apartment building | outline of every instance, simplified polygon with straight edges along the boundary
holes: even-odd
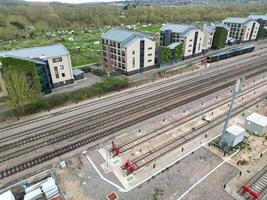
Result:
[[[256,21],[261,25],[267,27],[267,13],[264,15],[254,14],[249,16],[249,17],[247,18],[252,19]]]
[[[203,43],[203,49],[206,50],[211,48],[212,46],[214,36],[216,29],[215,25],[206,25],[206,23],[203,27],[204,38]]]
[[[69,51],[61,44],[55,44],[57,45],[38,46],[40,47],[27,48],[9,51],[4,51],[0,52],[0,57],[8,57],[28,61],[34,63],[40,79],[41,85],[43,86],[43,90],[48,91],[54,88],[73,83],[74,81],[72,70],[72,66]]]
[[[149,69],[154,68],[155,64],[155,42],[150,39],[150,37],[144,34],[137,32],[128,31],[119,29],[112,29],[102,35],[102,41],[103,57],[104,67],[111,67],[118,70],[122,71],[123,74],[130,75],[148,70]]]
[[[260,26],[258,22],[252,19],[246,18],[229,17],[223,21],[224,24],[230,27],[230,33],[229,37],[238,41],[239,42],[244,42],[256,40],[257,38],[258,31]]]
[[[184,45],[184,53],[183,57],[185,58],[189,58],[198,55],[202,53],[204,36],[204,33],[193,26],[180,24],[167,24],[163,26],[162,26],[160,30],[160,45],[164,46],[168,46],[172,43],[178,42],[182,42]]]

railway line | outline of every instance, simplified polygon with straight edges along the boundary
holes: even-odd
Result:
[[[164,92],[164,93],[168,91],[172,92],[172,90],[178,90],[177,86],[178,85],[174,84],[173,85],[164,87],[156,91],[154,91],[143,94],[124,100],[118,102],[118,106],[110,105],[107,106],[100,109],[96,109],[80,113],[80,114],[68,118],[60,121],[60,125],[61,124],[69,122],[72,122],[72,124],[76,123],[77,126],[81,120],[85,120],[91,117],[95,117],[96,113],[97,111],[99,115],[99,117],[98,118],[102,117],[106,114],[105,110],[112,108],[117,108],[117,110],[121,110],[121,106],[125,104],[136,103],[134,104],[142,102],[143,98],[147,98],[149,97],[154,98],[151,96],[156,95],[160,96],[159,92]],[[34,128],[27,130],[19,132],[14,133],[14,138],[15,138],[19,138],[17,137],[20,136],[28,135],[31,133],[35,133],[39,131],[43,131],[45,129],[54,128],[59,122],[55,121],[45,125],[41,125],[36,128]],[[224,69],[225,70],[220,70],[215,72],[217,73],[212,72],[207,74],[207,75],[212,76],[216,75],[218,73],[222,73],[228,71]],[[7,139],[8,140],[13,139],[13,137],[8,134],[8,136],[0,138],[0,143],[5,141],[3,140]],[[191,80],[186,80],[179,86],[184,86],[184,84],[189,84]],[[194,80],[199,80],[202,78],[200,77],[199,77]],[[104,110],[104,113],[99,113],[99,112]],[[111,113],[113,112],[112,110]],[[70,126],[72,125],[67,125]]]
[[[54,113],[48,114],[38,117],[32,118],[34,119],[25,120],[20,122],[14,123],[11,125],[10,125],[0,128],[0,132],[4,132],[5,131],[10,130],[23,126],[38,122],[48,119],[58,116],[68,113],[75,112],[73,111],[81,110],[91,105],[94,105],[100,102],[102,102],[114,99],[120,97],[122,97],[126,95],[135,93],[137,89],[128,92],[124,94],[120,94],[115,96],[111,96],[104,99],[99,99],[98,102],[90,102],[85,104],[79,105],[59,111]],[[145,86],[144,89],[149,89],[149,88],[164,84],[166,84],[170,82],[169,80],[165,80],[158,83],[155,83],[152,85]],[[70,117],[68,121],[78,119],[76,118],[84,116],[89,113],[87,112],[83,112],[83,115],[81,114],[80,113],[78,117]],[[52,127],[56,122],[53,123],[52,122],[50,127]],[[45,127],[41,126],[40,125],[40,129]],[[89,112],[94,112],[94,110],[93,110]],[[112,106],[111,104],[110,108]]]
[[[130,161],[131,163],[135,168],[135,170],[141,169],[143,166],[147,165],[156,160],[160,158],[170,152],[193,140],[195,138],[202,135],[208,130],[218,125],[224,121],[226,117],[227,113],[227,112],[224,113],[216,117],[208,122],[202,124],[198,126],[193,130],[191,130],[159,146],[151,151],[148,152]],[[266,92],[265,94],[257,96],[257,97],[245,103],[234,108],[232,116],[236,115],[242,112],[252,106],[258,103],[263,99],[266,98]]]
[[[120,150],[120,154],[121,154],[134,148],[138,145],[142,144],[169,131],[189,121],[202,116],[230,102],[231,98],[232,97],[228,97],[228,98],[220,100],[219,102],[216,102],[204,108],[200,108],[200,109],[191,113],[189,113],[173,122],[171,122],[158,129],[153,130],[145,134],[126,142],[118,145],[117,146]],[[264,82],[257,84],[255,87],[248,89],[245,90],[237,97],[240,98],[248,94],[253,91],[266,85],[266,84],[265,80]],[[108,150],[111,152],[112,150],[113,149]]]
[[[177,107],[178,104],[181,105],[184,103],[188,102],[188,99],[184,99],[183,102],[173,103],[169,105],[167,106],[169,107],[161,107],[161,108],[150,113],[146,113],[146,114],[140,117],[140,116],[137,117],[125,122],[123,122],[114,127],[110,128],[107,130],[103,130],[96,134],[87,136],[86,138],[82,138],[77,141],[60,147],[50,152],[48,152],[30,159],[26,161],[4,170],[0,172],[0,179],[2,179],[16,173],[37,165],[44,162],[52,159],[56,157],[64,154],[80,147],[89,143],[96,141],[120,130],[135,124],[144,120],[152,117]],[[206,95],[216,91],[219,89],[225,88],[226,84],[228,86],[232,85],[235,81],[231,81],[223,85],[218,88],[213,88],[212,90],[214,91],[208,90]],[[262,73],[262,69],[257,71],[253,71],[253,73],[248,75],[247,77],[252,77],[256,74],[254,73],[258,74]],[[195,100],[195,96],[190,100]],[[265,67],[263,70],[266,71]]]
[[[24,162],[17,165],[4,170],[0,172],[0,180],[17,173],[35,166],[59,156],[69,152],[82,146],[105,136],[111,132],[102,132],[102,134],[100,134],[93,136],[88,137],[72,144],[69,144],[63,147],[36,157]],[[262,100],[262,99],[258,100],[255,100],[250,102],[250,104],[243,107],[243,111],[249,107]],[[190,136],[192,140],[192,137],[195,137],[201,133],[196,134]],[[187,141],[190,139],[185,136],[183,136],[183,139],[187,139]],[[132,125],[130,124],[124,124],[123,126],[124,128],[128,125]],[[187,132],[187,137],[189,135]],[[216,124],[219,122],[215,121],[217,122]],[[237,113],[232,113],[235,114]]]
[[[104,118],[115,113],[122,115],[124,111],[123,112],[120,106],[105,112],[97,114],[80,119],[81,117],[80,115],[69,118],[63,122],[71,122],[71,124],[66,125],[62,125],[54,129],[50,130],[40,133],[37,131],[43,131],[49,127],[53,127],[53,123],[48,126],[44,127],[42,126],[25,131],[19,132],[13,135],[8,135],[0,139],[0,143],[2,147],[0,149],[8,148],[9,141],[15,141],[21,138],[26,137],[29,135],[34,134],[34,140],[32,135],[28,140],[32,141],[46,137],[50,135],[62,133],[72,129],[79,126],[79,127],[83,128],[82,125],[85,124],[90,124],[94,127],[97,127],[97,125],[93,126],[94,120],[105,119],[106,121],[99,122],[101,126],[107,122],[111,118]],[[153,105],[155,101],[157,102],[162,99],[168,99],[171,95],[176,98],[174,95],[178,95],[180,96],[186,94],[190,88],[190,84],[194,84],[198,85],[203,78],[200,77],[193,82],[187,81],[179,86],[181,87],[174,86],[155,91],[146,95],[144,99],[139,99],[139,97],[133,98],[134,102],[127,100],[131,106],[131,108],[137,110],[136,107],[140,107],[139,110],[143,110],[147,101],[146,107]],[[221,79],[215,79],[216,76],[219,76],[219,73],[217,73],[205,80],[206,82],[210,81],[209,84],[212,84],[212,81],[217,82],[215,81],[223,80],[225,77]],[[235,68],[228,71],[219,71],[225,75],[228,73],[228,77],[234,75],[234,70],[240,70]],[[19,143],[17,141],[16,145],[25,144],[26,139],[25,139]],[[258,65],[253,68],[263,67]],[[139,105],[145,105],[142,107]],[[200,84],[205,84],[204,82]]]
[[[166,100],[162,101],[158,100],[156,102],[160,105],[154,105],[153,107],[154,102],[150,102],[147,107],[141,106],[131,110],[127,112],[123,112],[123,115],[117,115],[117,113],[111,117],[94,124],[89,125],[85,122],[86,126],[77,128],[73,131],[66,132],[62,134],[56,130],[54,132],[50,132],[40,133],[43,135],[37,135],[20,140],[7,145],[2,146],[0,149],[1,154],[0,158],[0,162],[4,162],[17,157],[36,150],[62,141],[71,138],[75,136],[83,136],[88,134],[90,130],[92,135],[96,131],[101,130],[105,128],[109,129],[105,131],[110,131],[110,127],[119,123],[124,123],[133,120],[137,119],[141,116],[147,116],[144,114],[148,113],[155,112],[159,114],[165,112],[183,104],[189,101],[192,101],[224,88],[232,85],[235,81],[232,81],[225,84],[217,85],[210,89],[210,86],[200,87],[195,87],[194,90],[184,91],[180,91],[179,95],[181,95],[178,102],[177,101],[171,102],[168,106],[164,108],[160,103],[166,103]],[[48,134],[52,134],[53,137],[46,139],[48,140],[41,141],[37,143],[32,143],[45,137]],[[118,129],[115,127],[111,128],[115,133]],[[195,92],[195,94],[188,97],[188,94],[193,93],[191,92]],[[173,97],[177,99],[177,94]],[[140,118],[144,120],[149,118]],[[132,113],[134,116],[130,118]],[[70,129],[66,126],[66,130]],[[202,91],[197,93],[198,90]],[[89,120],[93,120],[90,117]],[[109,122],[113,123],[110,125]],[[102,127],[105,125],[107,127]],[[26,144],[29,145],[25,147]],[[122,126],[119,130],[121,130]],[[160,111],[160,113],[157,112]],[[118,121],[115,120],[118,119]]]
[[[250,179],[246,185],[249,186],[250,189],[258,194],[258,200],[265,200],[267,196],[267,165],[265,165],[255,176]],[[241,192],[241,191],[242,190],[238,191]]]

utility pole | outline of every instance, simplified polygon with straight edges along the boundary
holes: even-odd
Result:
[[[232,98],[227,114],[227,117],[225,121],[221,137],[221,149],[224,150],[227,144],[226,141],[226,137],[227,139],[228,135],[226,131],[226,130],[228,126],[229,121],[231,117],[233,106],[236,98],[240,92],[243,84],[245,80],[243,77],[239,79],[238,79],[235,86],[233,91]]]

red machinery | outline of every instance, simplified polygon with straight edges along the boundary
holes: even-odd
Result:
[[[201,59],[201,64],[203,65],[208,63],[207,59],[203,59],[202,61]]]
[[[243,189],[242,194],[243,195],[245,193],[247,193],[252,196],[252,199],[255,200],[259,197],[259,194],[255,191],[254,191],[251,189],[246,185],[245,185],[241,188]]]
[[[120,154],[120,148],[116,145],[113,143],[112,144],[112,151],[115,157],[116,156]]]
[[[135,167],[128,159],[124,165],[124,170],[125,168],[127,172],[127,176],[128,175],[134,172],[135,171]]]

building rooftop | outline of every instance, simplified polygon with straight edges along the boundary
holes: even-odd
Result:
[[[252,19],[246,18],[231,17],[228,18],[223,21],[225,23],[232,23],[241,24],[245,24],[251,21],[252,21]]]
[[[44,57],[48,58],[60,56],[68,55],[69,53],[67,49],[61,44],[55,44],[57,45],[38,46],[39,47],[25,48],[16,50],[6,51],[0,51],[0,56],[6,57],[9,56],[24,58],[28,58],[28,59]]]
[[[137,37],[148,38],[150,37],[142,33],[138,32],[130,31],[119,29],[111,29],[111,30],[103,34],[102,37],[104,39],[113,41],[118,42],[123,44],[121,45],[126,45],[128,43],[133,39]]]
[[[262,15],[256,14],[252,14],[254,15],[250,15],[249,18],[255,20],[262,19],[263,20],[267,20],[267,14],[263,15],[262,13]]]
[[[80,69],[77,68],[72,70],[73,72],[74,77],[75,76],[79,76],[79,75],[84,73],[85,72]]]
[[[259,114],[257,113],[253,113],[247,117],[246,120],[250,121],[263,127],[266,127],[267,125],[267,117]]]
[[[186,34],[190,31],[195,29],[196,28],[190,25],[178,24],[167,24],[163,26],[162,26],[160,30],[161,31],[171,30],[172,32],[179,33],[186,36]]]
[[[230,30],[230,27],[222,23],[218,24],[215,24],[215,27],[220,27],[224,28],[228,30]]]
[[[237,135],[235,136],[242,134],[246,131],[245,129],[236,125],[233,125],[229,127],[226,129],[227,132],[233,135]]]
[[[216,29],[216,27],[214,25],[204,25],[203,28],[203,30],[207,31],[205,32],[214,33]]]
[[[173,49],[177,47],[179,45],[183,43],[181,42],[173,42],[175,43],[171,43],[171,44],[167,46],[168,48]]]

